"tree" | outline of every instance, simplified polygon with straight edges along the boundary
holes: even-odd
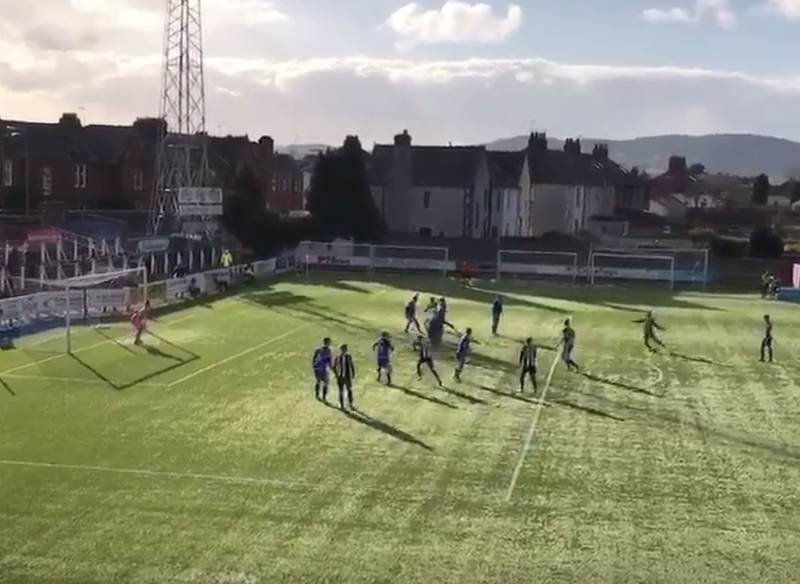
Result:
[[[768,227],[761,227],[756,229],[751,233],[750,240],[750,253],[751,257],[770,259],[777,259],[783,256],[784,248],[784,242],[781,236]]]
[[[706,168],[704,164],[700,163],[695,163],[688,167],[688,173],[693,176],[697,176],[701,175],[706,174]]]
[[[302,240],[315,238],[313,225],[309,219],[285,219],[268,210],[263,197],[263,191],[257,177],[249,167],[245,166],[236,176],[234,191],[226,195],[224,202],[224,221],[227,228],[243,244],[254,251],[258,257],[266,257],[284,248],[294,247]]]
[[[752,203],[755,205],[767,205],[771,187],[768,176],[765,174],[760,174],[755,180],[753,187]]]
[[[308,207],[322,235],[331,239],[339,237],[350,238],[363,242],[372,242],[379,241],[385,233],[385,224],[376,206],[370,190],[360,142],[356,136],[349,136],[341,149],[320,154],[315,169],[308,198]]]

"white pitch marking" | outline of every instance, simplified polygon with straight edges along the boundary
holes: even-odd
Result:
[[[26,364],[1,372],[0,375],[7,375],[59,359],[69,356],[67,353],[61,353],[44,359],[39,360]],[[120,337],[112,339],[108,339],[86,347],[73,351],[73,354],[81,353],[107,344],[116,343],[125,338],[126,334]]]
[[[664,379],[664,374],[661,368],[645,359],[637,359],[648,367],[656,372],[658,377],[657,380],[652,383],[648,386],[648,389],[653,389],[660,384]]]
[[[556,352],[543,389],[539,404],[535,413],[522,451],[516,466],[512,475],[508,490],[505,497],[505,503],[510,502],[527,454],[530,449],[535,433],[546,399],[548,391],[551,385],[553,376],[560,359],[558,353],[559,344],[556,348]]]
[[[29,375],[10,374],[3,376],[11,379],[36,380],[69,383],[102,384],[108,386],[107,382],[97,379],[89,379],[51,376]],[[168,387],[167,384],[160,384],[144,382],[134,384],[134,386],[139,387],[164,388]],[[120,382],[112,382],[119,386]]]
[[[121,468],[87,465],[66,464],[30,461],[0,460],[0,466],[39,468],[115,474],[132,475],[155,478],[187,479],[218,482],[245,484],[267,485],[283,487],[293,487],[312,488],[316,486],[310,483],[284,481],[273,479],[266,479],[226,475],[218,475],[199,473],[191,473],[142,469]]]
[[[265,341],[257,345],[209,365],[199,370],[189,374],[177,380],[170,383],[167,387],[173,387],[207,372],[234,360],[242,357],[258,350],[282,340],[313,325],[310,323],[306,323],[279,336]]]

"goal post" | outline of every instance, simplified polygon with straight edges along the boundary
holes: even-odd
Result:
[[[595,248],[592,253],[611,255],[615,255],[632,258],[639,258],[637,262],[647,261],[641,258],[672,258],[674,262],[672,279],[675,286],[706,288],[711,283],[710,262],[710,253],[709,249],[687,248],[636,247],[638,248]],[[624,267],[621,260],[619,266]],[[648,267],[645,262],[644,267]]]
[[[578,252],[551,251],[499,250],[497,258],[497,272],[496,277],[498,281],[508,276],[520,278],[537,279],[550,279],[568,281],[575,284],[580,273],[579,262],[579,256]]]
[[[55,316],[63,315],[65,327],[65,346],[67,355],[72,353],[72,328],[75,315],[94,316],[100,317],[108,309],[125,311],[138,300],[144,305],[148,300],[148,276],[146,267],[139,267],[58,280],[47,280],[44,285],[52,291],[38,295],[37,301],[41,309]],[[131,290],[141,290],[141,298],[133,298]]]
[[[596,285],[598,281],[605,278],[617,281],[626,281],[667,282],[672,290],[675,285],[675,258],[667,255],[638,254],[602,252],[593,252],[590,257],[588,273],[590,285]]]
[[[388,245],[372,245],[372,268],[376,271],[409,272],[436,272],[445,277],[455,266],[450,266],[449,248],[444,247],[422,246]]]
[[[296,266],[309,276],[312,269],[324,271],[387,272],[436,272],[446,276],[454,267],[449,256],[449,249],[445,247],[358,244],[347,241],[321,242],[306,241],[299,244],[295,252]]]

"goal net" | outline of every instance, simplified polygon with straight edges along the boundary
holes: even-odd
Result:
[[[668,284],[670,288],[674,288],[675,280],[675,258],[667,255],[659,255],[624,253],[594,252],[590,257],[589,274],[589,281],[592,285],[610,282],[629,281],[664,282]]]
[[[312,271],[342,271],[368,272],[371,267],[372,246],[343,241],[343,242],[301,242],[296,251],[296,265],[299,270],[303,271],[308,275]]]
[[[126,316],[133,307],[142,305],[148,301],[147,269],[143,267],[114,271],[60,280],[49,280],[45,282],[48,291],[36,294],[30,297],[35,309],[37,319],[63,319],[65,331],[65,347],[67,353],[71,353],[73,328],[78,323],[85,325],[99,325],[109,320]]]
[[[515,250],[499,250],[497,261],[497,279],[501,280],[507,277],[525,279],[545,279],[570,282],[575,283],[579,274],[579,254],[574,252],[527,251]]]
[[[339,271],[368,272],[380,271],[395,272],[436,272],[445,275],[455,267],[449,262],[449,252],[448,248],[429,247],[356,244],[345,241],[327,243],[323,242],[301,242],[296,251],[296,266],[308,274],[312,271]]]
[[[374,245],[372,249],[372,266],[375,271],[410,272],[435,272],[445,275],[456,267],[450,265],[448,248],[438,247]]]
[[[711,281],[709,250],[692,248],[663,248],[653,247],[651,248],[597,248],[593,250],[595,254],[605,254],[613,256],[617,255],[634,258],[644,258],[648,257],[661,258],[672,258],[674,262],[674,270],[672,276],[672,280],[675,286],[693,286],[705,288]],[[642,264],[642,260],[636,259],[637,265],[647,267],[646,261]],[[620,267],[625,268],[624,263],[620,260]]]

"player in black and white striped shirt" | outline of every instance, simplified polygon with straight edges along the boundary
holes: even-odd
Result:
[[[422,379],[422,366],[426,365],[437,381],[440,387],[443,383],[437,371],[436,371],[430,342],[421,335],[419,335],[412,346],[418,352],[419,358],[417,366],[417,373],[420,380]]]
[[[340,354],[334,359],[333,369],[337,379],[339,390],[339,400],[341,409],[345,410],[345,395],[350,408],[355,410],[353,394],[353,385],[356,375],[356,370],[352,356],[349,354],[347,345],[342,345],[340,349]]]
[[[521,350],[519,358],[519,364],[521,369],[520,380],[520,391],[524,394],[526,376],[530,377],[535,392],[537,389],[537,369],[538,349],[534,343],[532,338],[529,337]]]

